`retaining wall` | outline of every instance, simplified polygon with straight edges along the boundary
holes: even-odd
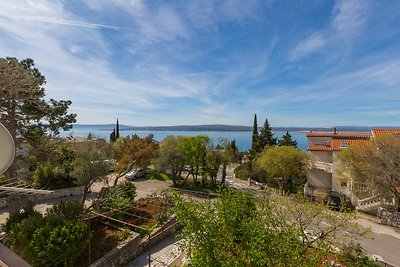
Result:
[[[123,266],[132,261],[146,250],[150,247],[157,243],[165,237],[171,234],[175,230],[179,227],[176,223],[176,218],[174,216],[161,226],[155,229],[151,234],[149,240],[148,236],[141,238],[139,234],[135,233],[134,236],[128,239],[113,249],[97,261],[90,265],[90,267],[112,267]]]
[[[83,189],[84,189],[83,185],[78,187],[74,187],[61,189],[57,190],[53,190],[53,194],[49,195],[29,195],[28,198],[31,201],[35,203],[37,202],[54,199],[70,196],[80,195],[83,194]],[[6,207],[7,205],[7,198],[0,198],[0,208]]]
[[[378,214],[377,215],[381,224],[392,226],[399,228],[400,228],[400,212],[391,211],[387,210],[384,208],[380,207],[378,210]]]

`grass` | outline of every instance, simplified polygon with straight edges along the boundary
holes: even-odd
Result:
[[[152,172],[148,174],[149,181],[150,180],[166,181],[170,181],[171,180],[169,176],[167,176],[169,175],[164,173],[158,172]]]

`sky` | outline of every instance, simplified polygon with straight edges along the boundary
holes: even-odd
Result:
[[[267,117],[271,126],[328,127],[343,125],[376,126],[400,126],[400,1],[349,0],[345,1],[303,0],[295,1],[189,0],[171,1],[107,0],[0,0],[0,57],[32,58],[47,81],[45,87],[48,98],[72,100],[70,111],[77,114],[77,122],[83,124],[114,123],[118,117],[120,124],[139,126],[213,124],[252,125],[254,113],[258,116],[260,126]]]

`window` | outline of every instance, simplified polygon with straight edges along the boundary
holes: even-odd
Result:
[[[349,145],[349,143],[347,142],[340,142],[340,147],[348,147]]]

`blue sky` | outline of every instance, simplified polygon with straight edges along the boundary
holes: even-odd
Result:
[[[215,124],[252,125],[253,114],[257,113],[260,125],[267,116],[272,126],[294,126],[377,125],[400,126],[400,1],[322,1],[284,1],[200,0],[196,1],[80,0],[61,1],[53,0],[0,0],[0,57],[12,56],[21,59],[29,57],[35,60],[37,66],[47,78],[46,91],[50,98],[72,100],[70,111],[78,113],[78,124],[114,123],[117,116],[122,124],[143,126],[151,125]]]

